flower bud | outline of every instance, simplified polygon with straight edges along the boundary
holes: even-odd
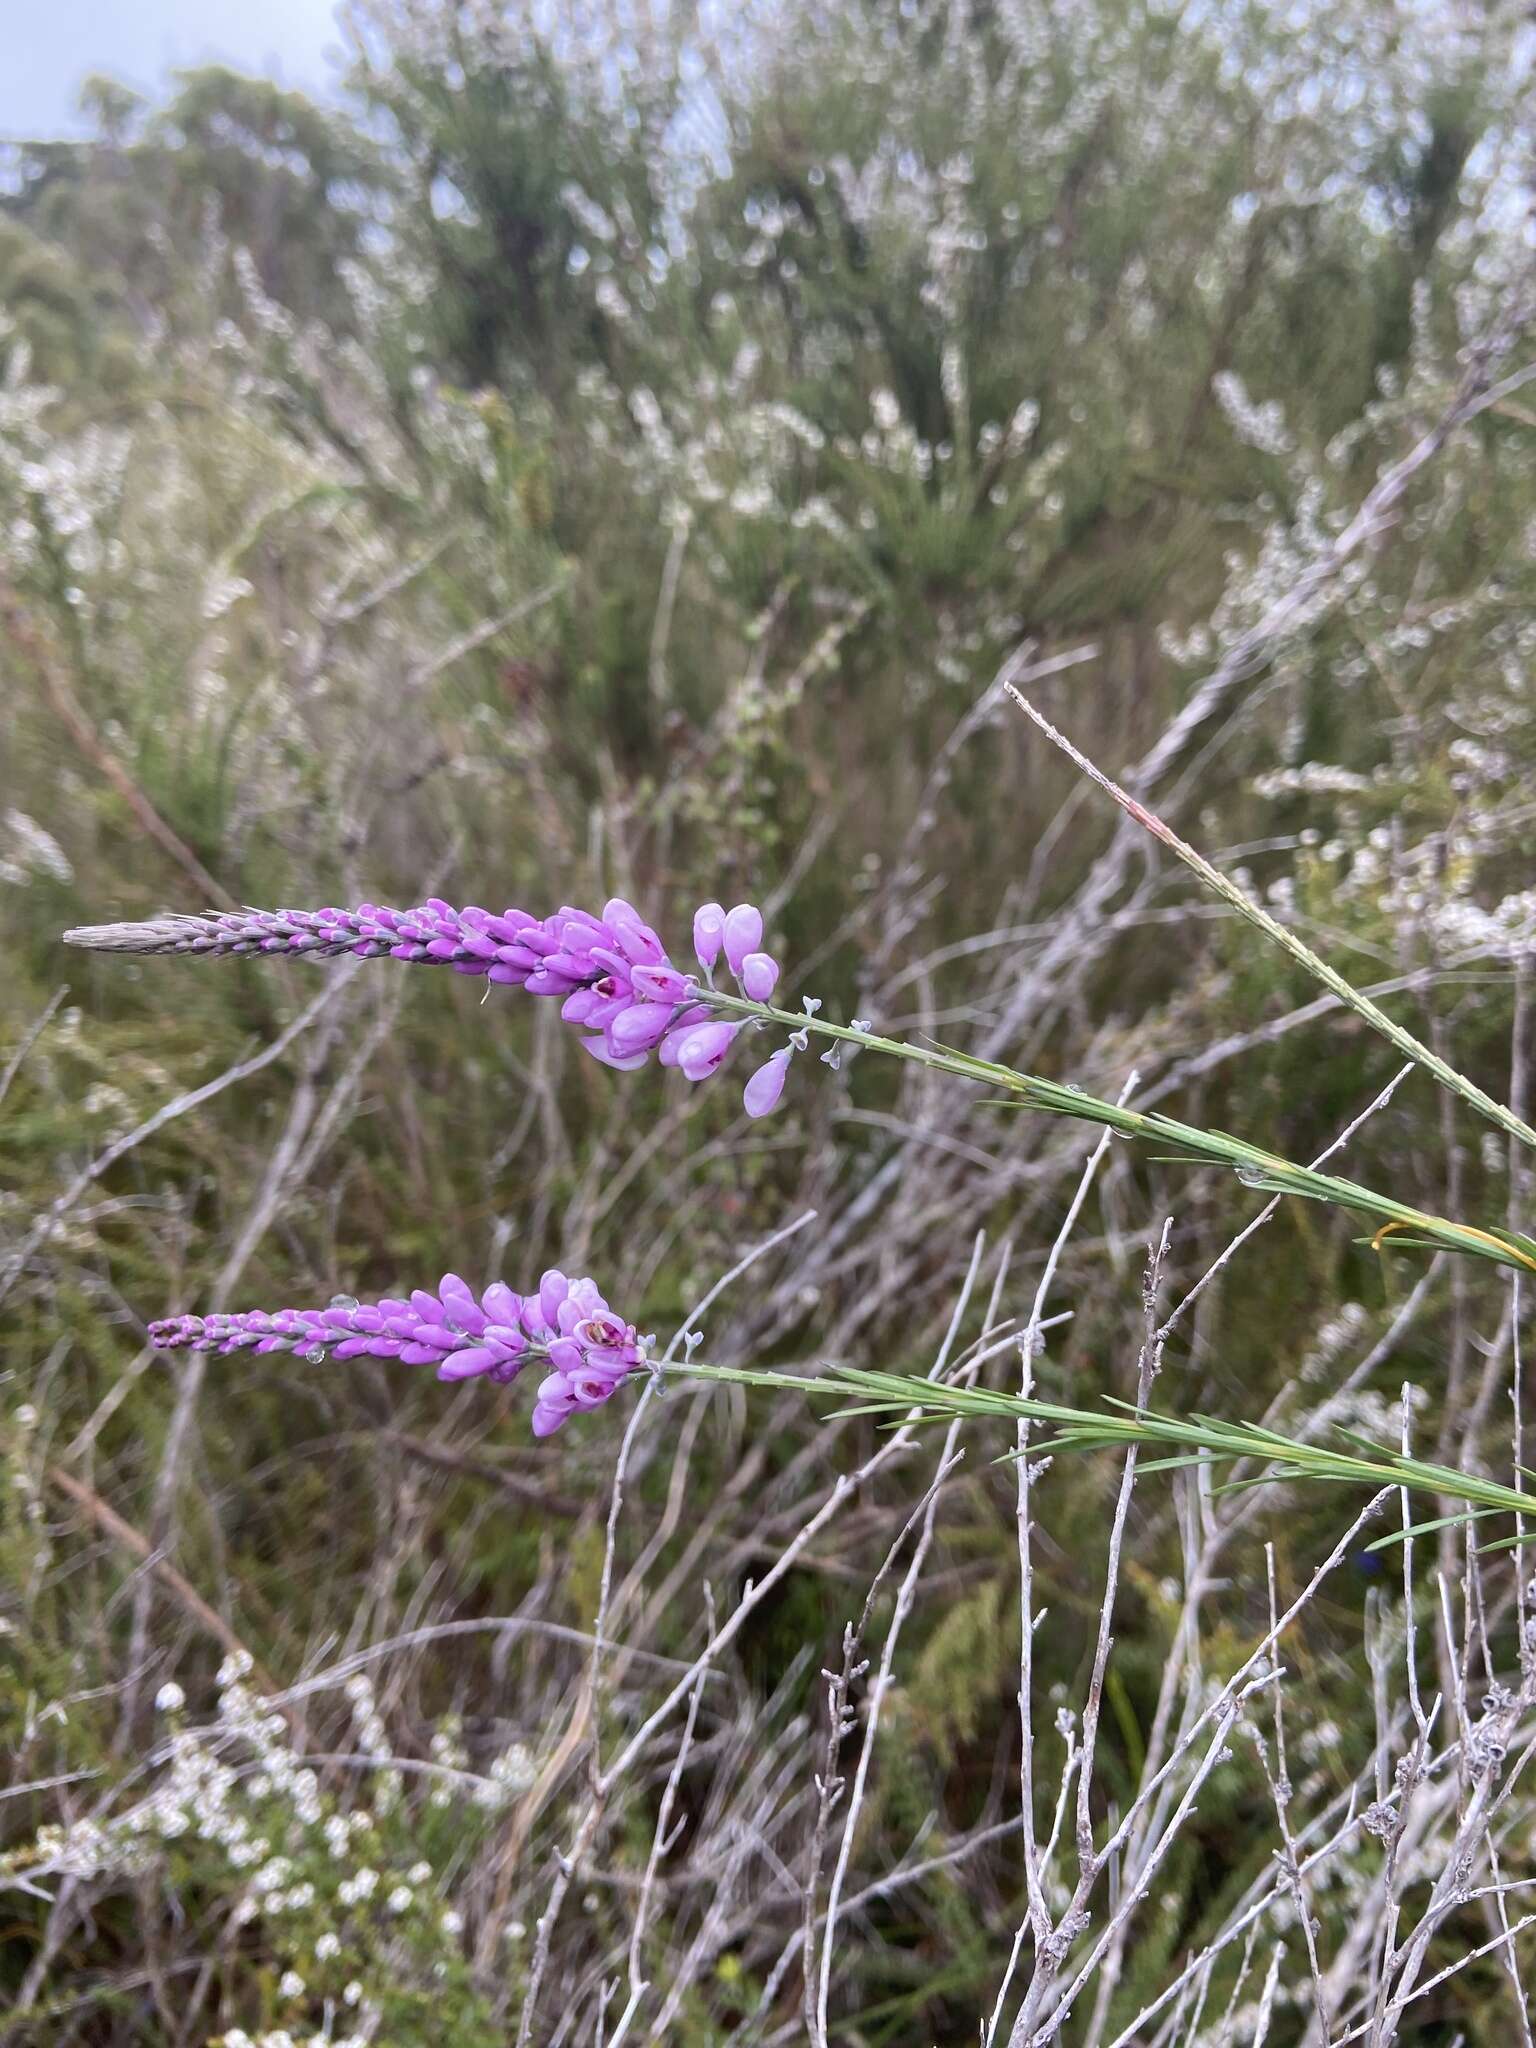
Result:
[[[677,1064],[688,1080],[696,1082],[707,1078],[716,1071],[725,1058],[741,1026],[718,1022],[702,1024],[691,1031],[679,1047]]]
[[[718,902],[710,902],[703,905],[695,912],[693,923],[693,939],[696,956],[707,971],[712,969],[719,957],[724,940],[725,926],[725,912]]]
[[[743,1096],[743,1106],[749,1116],[755,1118],[767,1115],[775,1109],[783,1093],[791,1055],[786,1051],[780,1050],[755,1071],[746,1083]]]
[[[741,986],[746,996],[753,1001],[765,1003],[771,998],[779,977],[778,963],[767,952],[758,951],[747,954],[740,971]]]
[[[746,956],[760,948],[763,934],[763,921],[760,911],[751,904],[739,904],[728,913],[724,921],[723,942],[728,964],[733,974],[740,978]]]

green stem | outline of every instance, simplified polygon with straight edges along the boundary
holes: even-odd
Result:
[[[1141,1112],[1062,1084],[947,1049],[918,1046],[702,987],[698,997],[728,1012],[859,1046],[1002,1090],[1019,1106],[1100,1125],[1134,1141],[1175,1147],[1176,1156],[1223,1165],[1256,1189],[1328,1202],[1376,1221],[1378,1238],[1403,1231],[1414,1233],[1411,1242],[1425,1241],[1518,1270],[1536,1272],[1536,1242],[1512,1232],[1467,1225],[1426,1212],[1361,1185],[1298,1164],[1228,1134],[1192,1126],[1154,1112]]]
[[[1523,1523],[1536,1504],[1522,1489],[1392,1450],[1340,1431],[1355,1448],[1345,1451],[1292,1439],[1249,1422],[1231,1422],[1205,1415],[1175,1417],[1116,1403],[1104,1410],[1078,1409],[993,1389],[848,1367],[809,1377],[688,1362],[662,1368],[669,1375],[850,1401],[857,1405],[842,1412],[882,1415],[894,1426],[906,1421],[1026,1420],[1050,1426],[1056,1433],[1033,1444],[1031,1457],[1064,1451],[1164,1446],[1181,1454],[1141,1467],[1144,1473],[1195,1464],[1259,1461],[1273,1480],[1315,1480],[1380,1489],[1387,1486],[1459,1501],[1475,1516],[1508,1515]],[[1416,1528],[1379,1539],[1375,1549],[1400,1540]]]
[[[1494,1099],[1389,1015],[1219,869],[1156,814],[1099,769],[1030,703],[1013,684],[1006,684],[1007,692],[1043,733],[1138,824],[1167,846],[1200,880],[1404,1054],[1431,1073],[1440,1084],[1461,1097],[1486,1118],[1523,1143],[1536,1148],[1536,1129],[1505,1105]]]

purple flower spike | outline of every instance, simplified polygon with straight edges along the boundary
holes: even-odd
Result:
[[[748,954],[742,964],[739,977],[744,993],[753,1001],[765,1003],[771,998],[779,976],[779,965],[768,953],[757,951]]]
[[[190,954],[220,957],[262,953],[330,958],[353,954],[388,955],[410,962],[457,966],[470,973],[488,973],[493,966],[512,966],[518,979],[526,979],[529,934],[538,932],[538,921],[513,908],[496,917],[474,905],[461,912],[437,898],[415,909],[400,912],[368,903],[355,910],[258,910],[190,916],[171,915],[136,924],[115,924],[76,928],[64,933],[65,943],[94,949],[146,954]]]
[[[758,1118],[769,1114],[776,1108],[783,1093],[791,1054],[782,1049],[755,1071],[747,1081],[743,1096],[743,1106],[748,1116]]]
[[[557,1367],[539,1388],[533,1419],[534,1433],[546,1436],[572,1413],[603,1404],[645,1360],[635,1328],[616,1317],[590,1278],[573,1279],[553,1269],[543,1275],[535,1292],[523,1297],[497,1281],[478,1296],[459,1275],[446,1274],[435,1293],[415,1289],[408,1300],[389,1297],[369,1306],[339,1296],[328,1308],[177,1317],[150,1324],[150,1341],[159,1348],[221,1352],[296,1352],[312,1363],[371,1356],[435,1368],[437,1379],[449,1383],[482,1377],[509,1383],[530,1360]]]
[[[624,898],[609,899],[600,917],[568,904],[540,919],[514,907],[497,914],[474,904],[460,910],[437,897],[409,910],[368,903],[347,908],[255,910],[157,918],[143,923],[81,927],[65,933],[67,943],[119,952],[209,956],[386,957],[412,964],[441,967],[559,1001],[563,1020],[580,1030],[585,1049],[602,1064],[625,1072],[644,1066],[652,1053],[694,1082],[715,1072],[737,1028],[717,1021],[694,976],[673,966],[659,937]],[[778,983],[779,964],[761,949],[763,919],[755,905],[739,903],[729,913],[715,901],[701,906],[693,920],[694,950],[707,973],[723,954],[750,1000],[767,1002]],[[400,1344],[416,1339],[397,1332]]]
[[[733,974],[740,978],[746,956],[760,949],[763,933],[763,921],[760,911],[751,904],[741,904],[734,907],[724,919],[723,944],[728,964]]]
[[[387,1300],[370,1307],[339,1297],[325,1310],[285,1310],[171,1319],[150,1325],[150,1341],[159,1348],[185,1348],[229,1354],[244,1349],[298,1353],[317,1364],[329,1356],[351,1357],[369,1355],[437,1366],[439,1378],[454,1379],[487,1374],[504,1383],[517,1375],[530,1348],[528,1337],[516,1327],[518,1298],[499,1284],[479,1300],[463,1280],[449,1273],[434,1294],[416,1289],[409,1301]]]
[[[696,1082],[710,1077],[723,1062],[737,1034],[744,1026],[717,1022],[698,1025],[683,1040],[678,1051],[677,1064],[687,1079]]]
[[[712,970],[719,957],[724,941],[726,917],[722,906],[714,901],[703,905],[695,913],[693,923],[693,942],[697,958],[706,971]]]

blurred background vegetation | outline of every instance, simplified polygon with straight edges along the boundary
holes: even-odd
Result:
[[[10,147],[0,197],[0,1289],[2,1744],[16,1787],[0,1822],[16,1852],[155,1766],[168,1681],[204,1713],[232,1642],[274,1683],[444,1619],[590,1628],[618,1422],[611,1412],[534,1448],[522,1388],[448,1391],[368,1362],[319,1375],[291,1359],[214,1361],[200,1385],[143,1346],[156,1314],[376,1294],[452,1268],[525,1286],[549,1263],[587,1271],[641,1327],[667,1330],[745,1247],[812,1205],[815,1228],[752,1270],[708,1320],[707,1357],[927,1368],[980,1227],[1014,1244],[1010,1309],[1025,1313],[1085,1142],[863,1059],[837,1074],[802,1060],[779,1118],[747,1126],[734,1089],[597,1069],[539,1007],[446,975],[66,956],[64,926],[208,907],[421,899],[547,908],[629,893],[679,947],[698,900],[763,900],[794,993],[1115,1093],[1311,1158],[1367,1105],[1396,1062],[1281,960],[1141,849],[1085,896],[1114,820],[983,693],[1014,648],[1091,653],[1038,688],[1042,706],[1111,772],[1135,774],[1226,649],[1330,547],[1371,487],[1445,412],[1470,343],[1518,308],[1530,258],[1529,30],[1521,10],[1491,5],[1167,6],[1148,0],[792,0],[741,14],[361,0],[335,105],[215,68],[180,75],[160,105],[95,79],[89,137]],[[1519,1100],[1536,770],[1536,395],[1511,390],[1423,466],[1397,516],[1188,731],[1143,786],[1201,845],[1494,1092]],[[0,1949],[13,2042],[197,2042],[366,2014],[380,2042],[500,2043],[579,1775],[564,1744],[585,1669],[580,1643],[485,1629],[370,1664],[376,1695],[309,1699],[302,1747],[330,1760],[279,1911],[252,1902],[239,1832],[213,1826],[9,1896]],[[798,1987],[758,2004],[800,1902],[773,1887],[807,1825],[795,1806],[711,1919],[723,1819],[814,1746],[823,1667],[914,1496],[882,1482],[741,1635],[715,1734],[692,1765],[654,1939],[690,1961],[665,2039],[796,2038]],[[1346,1219],[1287,1208],[1200,1303],[1163,1377],[1168,1404],[1252,1415],[1327,1387],[1394,1330],[1352,1412],[1379,1424],[1405,1376],[1426,1390],[1422,1440],[1476,1458],[1484,1336],[1500,1324],[1501,1281],[1363,1248]],[[868,1874],[992,1819],[1018,1772],[1011,1482],[975,1453],[911,1629],[859,1855]],[[706,1573],[721,1605],[872,1437],[867,1426],[705,1392],[663,1404],[633,1481],[616,1636],[654,1658],[696,1651]],[[844,2039],[895,2044],[973,2040],[1022,1909],[1018,1857],[1004,1841],[869,1909],[838,1960]],[[1115,1149],[1062,1270],[1071,1323],[1040,1368],[1058,1397],[1129,1391],[1143,1247],[1171,1213],[1174,1274],[1192,1281],[1256,1205],[1235,1187]],[[1416,1076],[1352,1144],[1344,1170],[1451,1214],[1518,1217],[1509,1158]],[[610,1818],[559,1937],[548,2039],[587,2039],[650,1841],[666,1757]],[[1254,1767],[1211,1796],[1120,1996],[1128,2013],[1270,1854]],[[1150,1491],[1132,1538],[1109,1745],[1133,1769],[1168,1642],[1174,1509]],[[1312,1771],[1359,1758],[1368,1559],[1311,1618]],[[1039,1601],[1090,1627],[1109,1466],[1044,1482]],[[416,1904],[337,1900],[332,1820],[362,1810]],[[1493,1961],[1448,1984],[1416,2041],[1510,2039]],[[1217,1659],[1261,1626],[1263,1554],[1247,1532],[1212,1595]],[[359,1767],[381,1754],[501,1766],[505,1803]],[[1262,1527],[1304,1563],[1335,1505],[1297,1496]],[[276,1057],[113,1154],[156,1111],[282,1041]],[[1071,1621],[1036,1664],[1043,1692],[1082,1669]],[[636,1658],[608,1703],[621,1722],[658,1681]],[[282,1768],[241,1786],[264,1845]]]

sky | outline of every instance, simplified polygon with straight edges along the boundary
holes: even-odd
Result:
[[[336,0],[0,0],[0,138],[58,136],[78,129],[75,101],[81,81],[92,72],[106,73],[142,91],[157,92],[171,69],[214,60],[279,77],[285,84],[322,92],[336,76],[326,52],[341,49],[333,20]]]

